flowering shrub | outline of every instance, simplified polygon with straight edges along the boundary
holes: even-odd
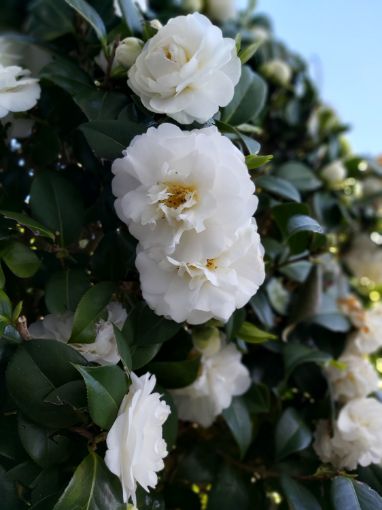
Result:
[[[379,384],[382,314],[382,170],[376,162],[354,155],[343,136],[347,127],[322,103],[301,58],[275,39],[269,21],[254,10],[254,2],[240,12],[234,0],[28,0],[4,0],[0,6],[0,378],[0,507],[9,510],[123,510],[205,510],[262,509],[325,510],[382,509],[382,407]]]

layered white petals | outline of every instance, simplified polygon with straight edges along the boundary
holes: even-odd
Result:
[[[123,497],[125,502],[132,501],[136,507],[136,492],[138,484],[146,490],[156,487],[157,481],[157,474],[164,466],[163,459],[167,454],[167,446],[163,438],[163,426],[170,413],[170,408],[161,398],[160,394],[153,392],[156,381],[154,376],[147,373],[139,378],[133,373],[131,374],[132,382],[128,393],[124,398],[120,407],[118,416],[107,436],[107,450],[105,456],[105,462],[111,472],[120,478],[123,490]]]
[[[24,112],[34,107],[39,99],[41,91],[40,86],[37,79],[29,78],[30,72],[18,66],[4,66],[0,64],[0,119],[6,116],[10,112]]]
[[[249,176],[243,155],[232,143],[229,139],[221,135],[215,127],[211,127],[199,130],[183,131],[171,124],[163,124],[158,128],[150,128],[146,134],[136,137],[125,151],[124,157],[115,161],[112,168],[115,175],[112,185],[113,192],[116,197],[115,207],[119,218],[128,225],[131,232],[140,242],[143,248],[161,247],[168,253],[172,253],[185,232],[205,233],[204,237],[195,238],[194,250],[198,249],[198,245],[203,244],[203,251],[208,245],[211,256],[226,245],[240,226],[247,222],[256,209],[258,200],[254,193],[255,188]]]
[[[167,316],[177,322],[187,321],[191,324],[201,324],[212,318],[226,322],[235,310],[244,306],[257,291],[265,277],[262,245],[254,221],[237,233],[228,247],[211,258],[203,252],[203,243],[198,244],[201,235],[195,234],[183,239],[181,246],[170,256],[161,256],[138,247],[136,265],[139,271],[143,295],[148,304],[157,314]]]
[[[351,249],[345,258],[345,260],[349,268],[356,278],[361,279],[365,278],[365,279],[378,285],[382,283],[382,247],[377,245],[371,241],[370,237],[366,234],[359,234],[354,240]]]
[[[180,123],[187,124],[194,122],[205,123],[218,111],[219,107],[228,105],[234,94],[234,88],[239,80],[241,72],[241,64],[236,51],[235,40],[228,38],[224,38],[220,29],[216,27],[204,16],[198,13],[173,18],[148,41],[128,74],[128,85],[140,98],[145,107],[153,112],[166,114]]]
[[[317,428],[314,446],[316,452],[323,462],[328,462],[339,468],[356,469],[357,465],[365,467],[371,464],[379,464],[382,460],[382,404],[374,399],[370,398],[353,399],[341,409],[332,434],[330,434],[328,422],[320,422]]]
[[[372,364],[366,359],[358,355],[345,354],[338,359],[338,366],[331,366],[326,369],[326,373],[329,381],[333,399],[343,402],[346,402],[353,399],[365,397],[371,393],[378,390],[379,378]]]
[[[190,386],[170,391],[177,407],[179,419],[196,422],[204,427],[209,427],[222,411],[230,406],[233,396],[243,395],[249,388],[251,381],[248,370],[241,361],[241,354],[233,343],[226,345],[222,344],[221,348],[216,352],[204,352],[201,358],[201,370],[197,378]]]
[[[350,336],[346,348],[346,352],[357,354],[370,354],[379,350],[382,346],[382,304],[376,304],[370,309],[358,311],[353,311],[350,317],[353,323],[358,329],[357,331]]]
[[[89,362],[94,362],[103,365],[113,365],[118,363],[120,359],[117,344],[114,333],[113,324],[121,329],[127,317],[127,313],[120,303],[112,302],[107,307],[108,316],[106,320],[99,321],[96,325],[96,334],[94,342],[90,343],[73,343],[69,345],[81,353]],[[66,343],[68,342],[71,336],[74,315],[71,311],[63,314],[50,314],[29,326],[29,331],[31,338],[46,339],[54,339]]]

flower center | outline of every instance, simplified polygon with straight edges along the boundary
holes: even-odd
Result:
[[[166,191],[168,195],[166,198],[160,201],[162,203],[169,208],[176,209],[183,205],[187,203],[190,199],[195,198],[196,194],[196,190],[191,186],[173,183],[166,183]]]
[[[206,266],[207,269],[211,271],[213,271],[217,269],[217,263],[216,259],[207,259]]]

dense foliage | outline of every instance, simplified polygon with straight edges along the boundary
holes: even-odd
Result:
[[[265,252],[266,280],[247,306],[236,311],[226,324],[214,320],[196,327],[155,315],[143,300],[135,261],[136,241],[114,211],[111,164],[137,135],[170,119],[147,110],[126,84],[126,70],[111,65],[117,42],[132,34],[147,41],[157,30],[151,19],[167,20],[187,12],[192,2],[153,0],[144,14],[129,0],[121,1],[122,17],[116,16],[112,0],[2,0],[0,7],[0,31],[7,32],[23,56],[23,65],[39,77],[42,93],[36,108],[0,125],[0,283],[0,480],[1,508],[42,510],[125,509],[120,482],[105,466],[106,437],[130,384],[129,373],[156,375],[158,390],[172,410],[163,428],[169,454],[155,491],[138,490],[137,509],[200,510],[250,509],[341,510],[382,508],[382,469],[376,464],[354,470],[322,463],[311,445],[319,419],[335,421],[340,407],[328,385],[326,368],[342,365],[337,361],[356,325],[341,302],[353,293],[366,310],[381,299],[382,283],[368,273],[367,244],[354,269],[350,255],[361,234],[367,238],[379,265],[377,250],[382,238],[381,169],[375,162],[353,155],[343,135],[348,128],[322,103],[303,60],[274,38],[269,21],[251,8],[221,26],[226,36],[235,38],[244,67],[232,101],[210,121],[243,152],[260,202],[255,215]],[[244,395],[234,397],[229,407],[207,428],[178,419],[171,392],[194,383],[200,370],[201,354],[195,347],[215,338],[218,330],[236,344],[251,375],[251,387]],[[115,365],[97,365],[69,345],[94,341],[97,324],[106,319],[109,302],[120,301],[128,315],[121,328],[113,327],[121,361]],[[28,326],[47,314],[61,314],[74,313],[68,344],[52,339],[30,339]],[[18,137],[18,130],[28,121],[28,137]],[[375,350],[370,356],[377,368],[382,368]],[[99,64],[102,48],[108,56]],[[181,129],[201,128],[195,123]]]

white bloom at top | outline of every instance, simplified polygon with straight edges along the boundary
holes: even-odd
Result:
[[[18,66],[4,66],[0,64],[0,119],[4,117],[10,112],[24,112],[34,107],[39,99],[41,91],[40,86],[37,79],[29,78],[30,72]]]
[[[379,378],[372,364],[366,359],[358,355],[344,354],[338,360],[339,364],[344,366],[330,366],[325,370],[328,377],[333,398],[338,401],[345,402],[357,398],[365,397],[378,389]]]
[[[227,21],[236,17],[238,13],[237,0],[207,0],[207,12],[210,17],[218,22],[223,23]]]
[[[96,334],[95,341],[91,343],[73,343],[69,345],[81,353],[88,361],[103,364],[117,364],[120,359],[113,328],[113,324],[121,329],[127,317],[127,313],[120,303],[112,302],[107,307],[108,316],[106,321],[100,320],[96,325]],[[74,315],[71,311],[63,314],[50,314],[29,326],[29,331],[31,338],[42,339],[54,339],[68,344],[71,335]]]
[[[330,436],[328,422],[322,422],[318,425],[314,447],[316,452],[323,462],[329,462],[338,468],[346,468],[352,470],[356,469],[357,465],[365,467],[371,464],[382,462],[382,404],[374,399],[370,398],[361,398],[350,401],[342,408],[337,419],[332,436]]]
[[[141,11],[146,12],[148,7],[147,0],[133,0],[133,1]],[[114,0],[114,11],[116,16],[121,17],[122,17],[122,13],[118,0]]]
[[[263,255],[263,250],[254,220],[251,224],[239,230],[228,246],[222,251],[210,257],[203,250],[203,242],[199,243],[202,234],[185,234],[182,242],[171,256],[160,257],[159,254],[138,247],[136,265],[139,271],[143,297],[156,313],[170,318],[177,322],[187,321],[191,324],[201,324],[212,318],[226,322],[235,310],[244,306],[257,291],[265,277]]]
[[[220,106],[226,106],[232,99],[241,74],[241,62],[237,55],[235,41],[230,38],[224,38],[220,29],[212,24],[206,17],[197,12],[186,16],[179,16],[172,19],[149,40],[128,73],[128,85],[140,98],[147,109],[154,112],[166,114],[180,123],[187,124],[194,122],[204,123],[216,114]]]
[[[221,349],[217,352],[210,354],[205,352],[201,358],[201,370],[196,380],[189,386],[171,391],[180,419],[198,423],[204,427],[209,427],[222,411],[230,406],[233,396],[238,396],[243,394],[249,389],[251,382],[248,370],[241,360],[242,355],[233,343],[226,345],[222,344]]]
[[[186,231],[206,234],[202,239],[196,240],[197,244],[203,241],[203,249],[209,249],[211,255],[225,246],[239,227],[248,221],[257,207],[258,199],[253,195],[255,187],[250,178],[243,155],[228,138],[221,135],[215,126],[199,130],[184,131],[171,124],[163,124],[157,128],[150,128],[146,134],[135,137],[124,153],[124,157],[113,162],[112,170],[115,175],[112,185],[113,192],[116,197],[115,207],[118,215],[129,227],[130,231],[140,242],[143,248],[162,246],[168,253],[172,253]]]
[[[372,242],[368,234],[359,234],[354,240],[351,249],[344,258],[347,265],[356,278],[360,279],[365,278],[378,285],[382,283],[382,247]]]
[[[120,478],[123,490],[123,496],[125,503],[131,499],[136,507],[136,497],[137,483],[147,491],[157,485],[158,478],[156,473],[164,468],[163,458],[168,454],[166,444],[163,438],[163,426],[170,413],[170,408],[161,398],[160,393],[152,393],[156,382],[155,376],[148,373],[140,377],[131,372],[132,383],[128,393],[122,401],[117,419],[112,426],[107,436],[107,450],[105,456],[105,462],[110,471]]]
[[[342,161],[341,160],[337,160],[332,162],[325,166],[321,172],[322,178],[330,184],[335,184],[339,183],[345,179],[347,175],[347,170]]]
[[[273,60],[266,62],[261,68],[262,73],[268,78],[279,84],[279,85],[286,86],[290,83],[293,74],[290,66],[284,61],[280,59],[273,59]]]

